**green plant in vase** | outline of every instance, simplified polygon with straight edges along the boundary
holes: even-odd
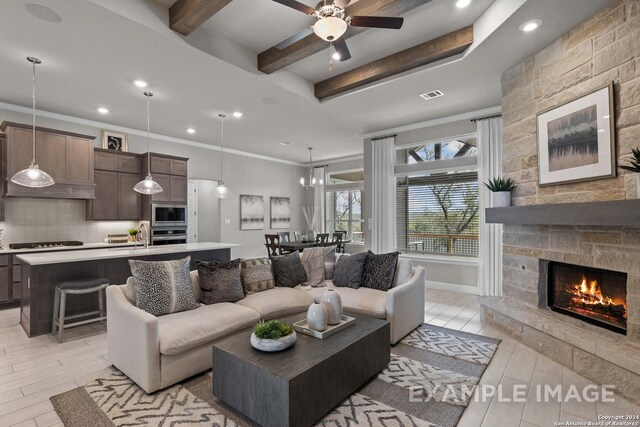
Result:
[[[129,240],[132,242],[135,242],[138,233],[138,229],[134,228],[130,228],[128,231],[129,236]]]
[[[637,198],[640,198],[640,148],[634,148],[631,155],[626,160],[629,164],[619,166],[621,169],[636,173],[637,187]]]
[[[492,207],[507,207],[511,205],[511,192],[517,188],[516,182],[510,178],[495,177],[488,180],[489,181],[483,185],[491,191],[491,201]]]

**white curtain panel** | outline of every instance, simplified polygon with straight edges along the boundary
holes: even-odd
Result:
[[[313,229],[315,233],[325,233],[325,189],[324,185],[325,177],[325,167],[318,167],[314,169],[314,175],[317,183],[313,190],[314,192],[314,213],[316,220]],[[319,184],[322,179],[323,185]]]
[[[386,138],[378,139],[372,141],[373,184],[372,189],[372,237],[371,248],[374,253],[386,253],[396,249],[395,198],[395,179],[394,175],[395,157],[395,136]]]
[[[502,296],[502,225],[485,223],[485,208],[490,207],[490,192],[483,184],[490,178],[501,176],[502,172],[501,164],[502,158],[502,119],[498,117],[477,120],[478,148],[479,213],[479,257],[478,290],[480,295],[487,296]]]

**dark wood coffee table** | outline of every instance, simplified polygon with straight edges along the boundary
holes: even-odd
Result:
[[[267,353],[256,350],[249,344],[252,327],[219,340],[213,345],[213,395],[264,427],[308,426],[313,424],[388,365],[390,358],[390,327],[388,321],[350,314],[357,319],[354,325],[322,341],[297,332],[297,341],[293,347],[278,353]],[[280,318],[290,324],[306,317],[303,313]]]

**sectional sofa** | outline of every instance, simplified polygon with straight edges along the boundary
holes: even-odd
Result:
[[[249,295],[235,303],[202,304],[198,309],[156,317],[136,307],[131,285],[110,286],[107,290],[108,326],[108,356],[111,363],[133,380],[148,393],[162,389],[211,368],[212,364],[211,344],[217,339],[251,326],[260,319],[266,320],[297,313],[303,318],[310,304],[328,288],[335,287],[331,281],[327,280],[324,287],[306,289],[300,286],[293,288],[280,287]],[[388,320],[391,327],[391,345],[396,343],[423,322],[424,316],[426,273],[424,267],[413,267],[410,260],[399,258],[392,288],[387,292],[366,288],[337,288],[340,292],[345,311]],[[196,299],[200,302],[200,290],[197,271],[191,271],[191,280]]]

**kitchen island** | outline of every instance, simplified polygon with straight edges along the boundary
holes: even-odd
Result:
[[[223,243],[204,242],[188,244],[155,246],[146,249],[142,247],[130,248],[131,247],[34,253],[24,253],[17,255],[22,264],[22,292],[20,316],[20,323],[29,337],[50,333],[52,322],[54,293],[55,285],[67,281],[86,280],[102,277],[117,285],[124,284],[130,275],[128,259],[153,260],[172,260],[191,256],[191,270],[195,269],[195,260],[218,261],[229,261],[231,249],[240,245]],[[98,302],[97,294],[89,295],[74,295],[67,301],[67,316],[96,310]]]

